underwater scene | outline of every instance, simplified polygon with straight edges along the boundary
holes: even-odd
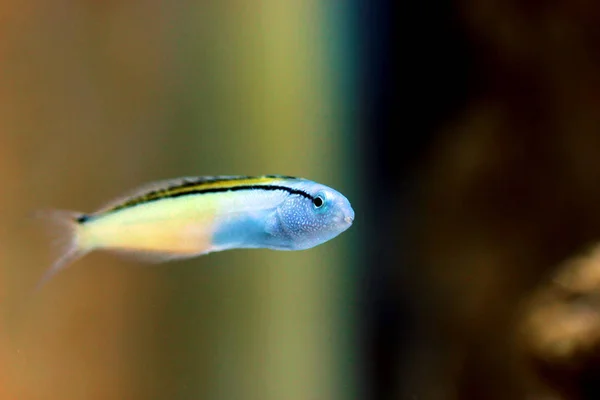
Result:
[[[600,2],[475,0],[396,3],[388,0],[225,0],[221,1],[111,0],[3,0],[0,7],[0,400],[576,400],[600,397]]]

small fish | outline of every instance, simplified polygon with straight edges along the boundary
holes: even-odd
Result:
[[[108,250],[128,253],[149,262],[160,262],[194,257],[212,252],[244,248],[264,248],[278,250],[299,250],[308,249],[333,239],[351,226],[354,219],[354,212],[348,200],[340,193],[326,186],[306,179],[277,175],[257,176],[259,177],[238,176],[188,177],[152,183],[139,188],[127,196],[112,202],[96,212],[85,214],[66,211],[51,211],[48,215],[63,229],[58,231],[65,243],[52,266],[45,274],[38,287],[75,260],[94,250]]]

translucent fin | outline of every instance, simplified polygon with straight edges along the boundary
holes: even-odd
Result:
[[[151,192],[152,192],[188,183],[195,182],[199,178],[191,177],[183,177],[174,179],[162,180],[144,184],[126,192],[120,196],[106,203],[93,214],[100,214],[103,212],[128,201],[128,200],[143,196]]]
[[[212,182],[222,180],[226,180],[248,178],[243,176],[210,176],[202,177],[186,176],[188,177],[183,177],[157,181],[144,184],[133,189],[105,204],[97,211],[93,214],[99,214],[123,203],[127,201],[138,197],[142,197],[147,194],[152,192],[170,188],[177,187],[189,184],[197,184],[207,182]]]
[[[53,242],[54,260],[51,266],[44,274],[36,286],[36,290],[40,288],[52,277],[57,273],[84,255],[88,250],[84,249],[80,246],[79,239],[81,224],[76,220],[84,214],[69,211],[57,210],[45,210],[36,212],[34,216],[37,218],[42,219],[45,226],[48,230]]]

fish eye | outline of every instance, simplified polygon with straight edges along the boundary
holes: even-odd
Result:
[[[321,195],[317,195],[317,196],[313,198],[313,204],[315,208],[319,208],[323,206],[324,202],[324,200],[322,196]]]

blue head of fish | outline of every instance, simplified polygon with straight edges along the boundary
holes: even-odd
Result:
[[[327,186],[310,181],[299,180],[289,186],[303,194],[291,193],[276,209],[271,216],[266,230],[271,237],[272,247],[283,250],[301,250],[311,248],[331,240],[345,231],[353,224],[355,213],[350,203],[346,197],[337,191]]]

